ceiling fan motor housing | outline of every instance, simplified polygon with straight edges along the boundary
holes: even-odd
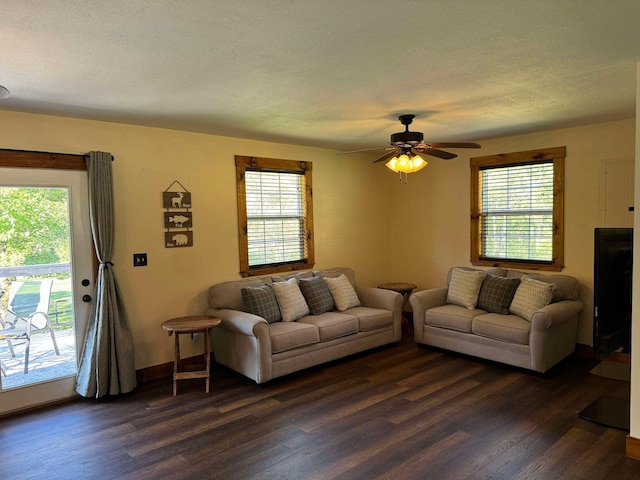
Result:
[[[396,145],[405,144],[417,144],[422,142],[424,137],[422,132],[414,132],[407,131],[395,133],[391,135],[391,143]]]

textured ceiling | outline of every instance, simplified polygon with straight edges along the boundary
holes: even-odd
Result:
[[[296,144],[342,149],[383,146],[391,133],[403,130],[396,116],[405,113],[417,114],[411,129],[423,132],[427,141],[479,141],[486,138],[635,117],[636,63],[640,58],[640,1],[636,0],[441,0],[239,0],[231,1],[191,0],[0,0],[0,84],[11,90],[11,97],[0,101],[0,109],[94,119]]]

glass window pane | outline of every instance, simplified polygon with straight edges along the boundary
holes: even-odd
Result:
[[[288,173],[253,171],[246,171],[245,179],[248,237],[249,266],[253,266],[296,261],[304,259],[304,209],[302,193],[303,189],[303,176],[295,173]]]
[[[481,241],[483,257],[522,260],[552,261],[553,254],[553,162],[538,164],[488,168],[482,171]]]

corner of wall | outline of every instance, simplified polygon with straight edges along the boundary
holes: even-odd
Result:
[[[640,408],[636,407],[640,404],[640,378],[637,374],[631,376],[630,421],[630,434],[627,440],[627,456],[640,459],[640,414]],[[631,345],[631,352],[640,352],[640,261],[638,257],[640,250],[640,235],[635,234],[634,239],[634,257],[633,282],[633,294]],[[638,111],[640,111],[640,61],[636,65],[636,106],[635,157],[640,159],[640,122],[638,122]],[[634,205],[640,205],[640,168],[635,169],[635,194]],[[632,372],[640,371],[640,355],[634,354],[631,359],[631,366]],[[636,452],[637,456],[630,455],[630,439],[635,448],[631,450]]]

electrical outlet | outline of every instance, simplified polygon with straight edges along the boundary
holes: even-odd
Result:
[[[143,266],[147,266],[147,254],[145,253],[134,253],[133,256],[133,266],[136,267]]]

